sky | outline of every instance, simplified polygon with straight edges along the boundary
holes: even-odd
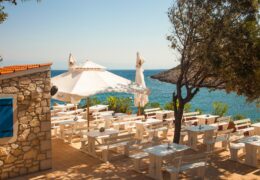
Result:
[[[34,0],[30,0],[17,5],[5,4],[5,11],[9,14],[8,18],[4,23],[0,24],[0,54],[4,60],[1,65],[23,64],[53,62],[52,69],[67,69],[67,60],[71,52],[78,62],[83,62],[86,60],[90,60],[112,69],[135,69],[136,52],[139,51],[141,55],[145,60],[144,69],[168,69],[176,66],[177,62],[176,54],[169,46],[170,43],[165,38],[171,33],[171,25],[167,16],[167,10],[172,5],[172,0],[42,0],[38,3]]]

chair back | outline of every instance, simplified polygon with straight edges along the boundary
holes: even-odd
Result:
[[[184,163],[193,163],[201,161],[203,161],[207,163],[209,159],[211,154],[212,154],[212,151],[210,151],[206,152],[197,154],[187,155],[183,156],[182,161]]]
[[[186,113],[183,113],[184,118],[185,117],[190,116],[195,116],[200,114],[200,112],[190,112]]]
[[[202,125],[206,124],[206,120],[202,118],[198,118],[197,126],[198,125]]]
[[[170,165],[175,167],[177,170],[178,173],[180,170],[180,168],[182,164],[182,155],[176,155],[174,158],[168,161],[167,162],[167,158],[165,164],[170,164]]]
[[[217,131],[215,139],[216,138],[221,138],[226,141],[229,142],[231,134],[233,131],[233,129],[227,129],[229,130],[225,130]]]
[[[231,116],[226,116],[224,117],[218,117],[216,120],[216,122],[230,122],[231,118]]]
[[[207,119],[207,124],[214,124],[215,122],[215,118],[211,118]]]

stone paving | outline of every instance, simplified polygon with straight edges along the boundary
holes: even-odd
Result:
[[[111,163],[104,163],[81,152],[78,148],[78,143],[72,145],[66,144],[61,141],[56,139],[52,141],[53,157],[53,170],[44,171],[17,178],[14,180],[33,179],[31,180],[52,179],[69,179],[73,180],[78,179],[93,179],[97,180],[104,179],[137,179],[145,180],[151,179],[145,175],[133,171],[133,165],[130,159],[125,157],[117,158],[113,159]],[[260,179],[260,169],[252,168],[242,164],[230,161],[229,158],[229,153],[226,151],[220,151],[219,153],[215,153],[211,159],[211,163],[207,171],[206,175],[206,179],[224,179],[237,180],[241,179],[255,180]],[[187,179],[182,174],[180,179]],[[168,179],[167,173],[165,178]]]

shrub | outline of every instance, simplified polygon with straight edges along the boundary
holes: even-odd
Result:
[[[234,116],[233,117],[234,120],[239,120],[247,118],[245,116],[241,114],[238,114]]]
[[[213,102],[213,110],[212,114],[221,116],[221,117],[225,115],[228,111],[228,105],[222,102]]]
[[[201,113],[199,114],[203,114],[203,110],[199,108],[195,108],[195,111]]]
[[[151,102],[147,103],[144,107],[140,107],[140,111],[141,115],[144,115],[144,110],[148,108],[161,108],[159,103],[157,102]]]
[[[165,110],[174,110],[173,102],[169,102],[165,104],[164,107]],[[192,104],[189,103],[185,104],[184,108],[184,112],[190,112],[191,106],[191,105]],[[178,103],[177,101],[177,105],[178,107]]]
[[[91,106],[97,105],[102,103],[101,102],[97,97],[92,97],[94,98],[89,98],[90,107]],[[81,102],[78,106],[78,108],[86,108],[87,106],[87,101],[86,99],[82,105]]]
[[[157,102],[150,102],[152,103],[148,103],[146,106],[146,108],[161,108],[159,103]]]
[[[101,101],[96,97],[92,97],[94,98],[90,98],[90,106],[92,106],[96,105],[101,104]]]
[[[191,104],[190,103],[186,103],[188,104],[185,104],[184,108],[184,112],[190,112],[191,108]]]
[[[124,113],[130,113],[132,112],[131,107],[132,102],[130,98],[126,97],[128,98],[120,97],[110,96],[107,98],[107,102],[109,110],[112,110],[117,113],[119,112]]]
[[[128,98],[125,98],[121,97],[123,98],[118,98],[118,112],[124,113],[128,113],[128,114],[132,113],[131,106],[132,102],[130,98],[126,97]]]
[[[108,109],[111,110],[116,110],[117,108],[117,101],[118,103],[117,97],[113,96],[109,96],[108,98],[107,96],[107,102],[106,102],[108,106]]]
[[[165,103],[164,108],[166,110],[174,110],[173,103],[171,102],[167,102],[169,103]]]

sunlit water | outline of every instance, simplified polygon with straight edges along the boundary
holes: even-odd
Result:
[[[210,91],[206,88],[202,88],[198,94],[194,98],[191,102],[192,109],[200,108],[203,112],[208,113],[212,113],[212,103],[215,101],[220,101],[229,105],[228,115],[232,115],[241,114],[255,121],[257,120],[260,121],[260,108],[257,108],[255,103],[247,103],[243,96],[238,96],[234,93],[230,93],[228,94],[223,90]],[[147,70],[144,72],[145,76],[146,85],[150,88],[151,92],[149,99],[150,102],[159,102],[163,106],[166,102],[170,102],[172,98],[172,93],[175,89],[175,85],[161,82],[157,80],[151,79],[150,76],[158,73],[162,70]],[[129,79],[134,81],[135,77],[135,70],[111,70],[111,72]],[[134,97],[130,94],[116,93],[111,93],[107,94],[102,94],[95,96],[102,101],[105,101],[106,97],[110,95],[122,96],[127,97]],[[55,76],[65,72],[64,70],[52,70],[52,76]],[[136,111],[136,109],[133,105],[133,110]],[[52,99],[52,104],[54,101]],[[84,101],[80,103],[84,103]]]

